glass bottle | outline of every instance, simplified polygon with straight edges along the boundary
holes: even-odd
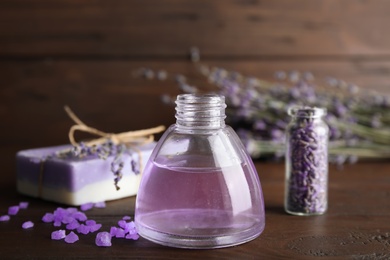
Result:
[[[252,161],[233,129],[225,124],[225,100],[223,96],[213,95],[182,94],[177,97],[176,104],[176,124],[169,127],[157,144],[145,168],[136,200],[135,221],[139,234],[144,238],[163,245],[184,248],[217,248],[231,246],[247,242],[259,236],[265,227],[264,202],[259,178]]]
[[[328,127],[322,118],[326,113],[326,109],[307,107],[293,107],[288,110],[288,114],[292,117],[291,121],[287,127],[286,134],[286,173],[285,196],[285,209],[287,213],[298,215],[319,215],[326,212],[328,204]]]

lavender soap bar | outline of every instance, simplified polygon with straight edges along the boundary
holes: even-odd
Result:
[[[137,152],[127,153],[122,153],[120,159],[123,163],[121,170],[122,177],[118,183],[119,191],[114,184],[114,180],[115,176],[112,170],[112,163],[116,158],[113,156],[109,156],[105,159],[96,157],[74,158],[62,158],[51,155],[63,150],[73,147],[70,145],[42,148],[21,151],[17,153],[16,157],[17,167],[17,189],[19,193],[60,203],[77,206],[85,203],[107,201],[126,197],[136,195],[139,187],[140,179],[142,174],[134,168],[134,162],[137,162],[139,166],[145,165],[151,154],[156,142],[137,147]]]

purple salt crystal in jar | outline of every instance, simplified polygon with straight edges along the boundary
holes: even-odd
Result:
[[[285,208],[286,212],[296,215],[316,215],[323,214],[327,209],[328,171],[328,127],[322,119],[326,113],[326,109],[305,107],[290,108],[288,112],[292,119],[286,130],[287,134],[286,148],[286,174],[285,197]]]
[[[65,238],[65,242],[68,243],[73,243],[79,240],[79,238],[72,230]]]
[[[34,223],[31,221],[27,221],[23,223],[22,226],[23,229],[28,229],[34,227]]]
[[[8,215],[15,215],[17,214],[19,210],[19,206],[13,206],[9,207],[8,211]]]
[[[55,230],[57,231],[53,231],[51,234],[51,239],[54,240],[60,240],[66,237],[66,233],[65,230]]]
[[[111,237],[110,233],[106,232],[99,232],[96,237],[95,242],[97,246],[104,247],[108,247],[112,245],[111,241]]]

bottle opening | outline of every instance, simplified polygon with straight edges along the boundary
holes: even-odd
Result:
[[[225,124],[225,117],[226,119],[225,110],[226,106],[225,101],[225,97],[220,95],[214,94],[182,94],[177,96],[176,105],[176,124],[180,127],[192,128],[197,129],[210,129],[223,127]]]
[[[327,111],[326,108],[311,107],[305,106],[294,106],[296,107],[291,107],[288,109],[288,113],[290,116],[304,118],[318,118],[323,116],[326,115]]]

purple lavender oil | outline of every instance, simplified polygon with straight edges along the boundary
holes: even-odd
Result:
[[[232,246],[244,243],[254,239],[261,234],[265,226],[264,202],[259,178],[256,169],[238,137],[230,127],[224,124],[224,111],[226,106],[223,97],[215,95],[187,95],[178,95],[177,105],[176,124],[171,126],[163,135],[156,146],[144,170],[136,201],[135,221],[139,234],[146,239],[163,245],[182,248],[216,248]]]

